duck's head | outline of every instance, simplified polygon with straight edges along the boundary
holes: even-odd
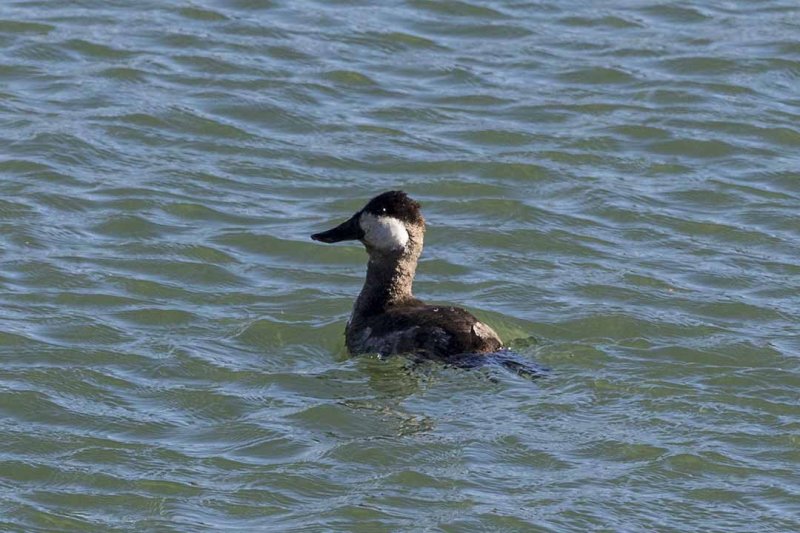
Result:
[[[311,235],[312,240],[328,243],[333,243],[348,240],[359,240],[364,244],[370,254],[399,254],[421,249],[425,224],[419,204],[402,191],[388,191],[375,197],[345,222],[329,230]]]

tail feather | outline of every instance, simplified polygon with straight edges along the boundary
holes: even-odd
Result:
[[[530,362],[519,359],[515,357],[511,357],[507,354],[503,354],[495,359],[499,365],[512,372],[524,378],[531,379],[538,379],[544,377],[548,369],[534,364]]]
[[[471,369],[478,368],[490,365],[499,366],[508,371],[530,380],[542,378],[546,375],[548,369],[526,360],[516,353],[507,349],[502,350],[486,354],[462,354],[458,356],[450,358],[444,361],[447,365],[464,369]]]

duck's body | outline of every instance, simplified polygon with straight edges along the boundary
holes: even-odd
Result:
[[[385,355],[400,353],[410,353],[447,361],[463,354],[481,354],[495,352],[502,347],[502,342],[494,330],[460,307],[427,305],[413,296],[412,286],[418,259],[422,251],[425,223],[418,204],[401,191],[390,191],[374,198],[348,221],[331,230],[313,235],[313,239],[328,243],[344,240],[359,240],[365,245],[369,255],[367,274],[364,286],[356,301],[345,333],[348,350],[353,354],[378,353]]]
[[[394,306],[379,314],[367,317],[353,317],[346,328],[346,340],[348,348],[352,353],[378,353],[382,354],[405,353],[414,353],[445,360],[457,355],[468,353],[483,353],[494,352],[502,348],[502,342],[494,331],[463,308],[431,306],[420,302],[416,304]]]

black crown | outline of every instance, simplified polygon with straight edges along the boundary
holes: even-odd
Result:
[[[364,211],[377,216],[389,216],[411,223],[420,223],[424,221],[420,210],[420,204],[411,198],[403,191],[387,191],[375,197],[365,206]]]

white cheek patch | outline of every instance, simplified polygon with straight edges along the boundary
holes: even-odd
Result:
[[[361,215],[359,223],[364,233],[364,240],[372,247],[385,251],[398,250],[404,248],[408,242],[409,236],[404,224],[399,220],[395,218],[386,216],[376,216],[369,213],[365,212]]]

